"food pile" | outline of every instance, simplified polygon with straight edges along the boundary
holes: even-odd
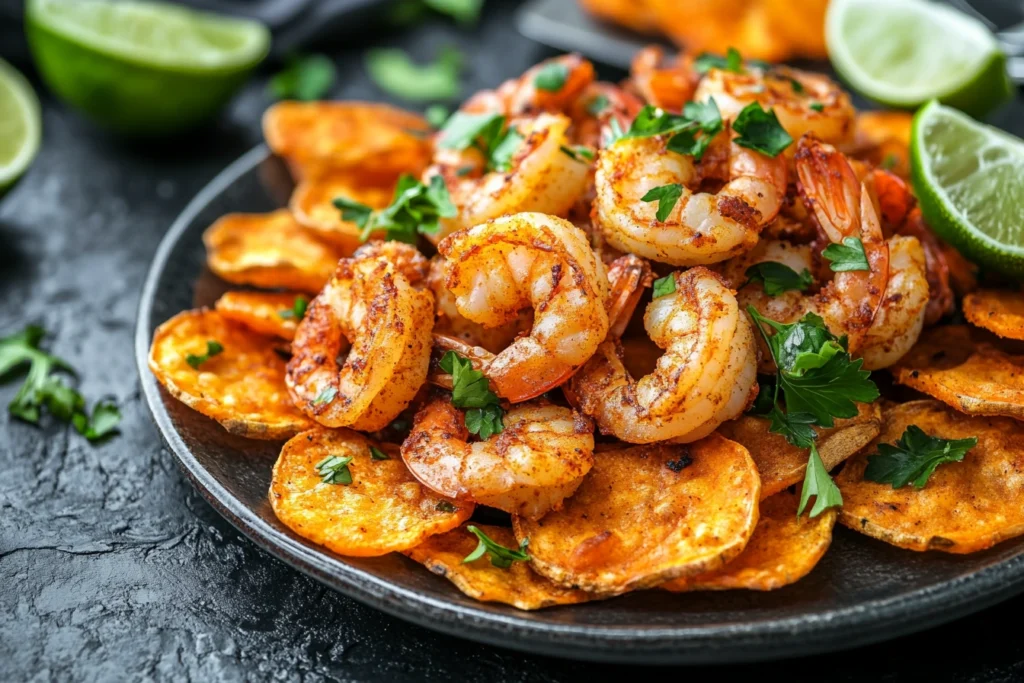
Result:
[[[169,393],[239,436],[286,441],[274,468],[269,497],[277,517],[297,534],[343,557],[404,553],[473,597],[529,609],[587,601],[639,590],[777,589],[810,573],[830,545],[834,523],[908,549],[971,553],[1024,532],[1024,350],[1024,305],[1015,290],[978,290],[973,266],[931,233],[908,183],[909,114],[857,113],[846,92],[824,75],[727,56],[671,57],[653,47],[639,54],[626,83],[596,82],[592,65],[575,54],[554,58],[491,91],[479,92],[436,127],[414,114],[363,102],[280,103],[268,110],[263,124],[270,148],[288,164],[297,184],[286,210],[223,216],[204,235],[209,269],[237,288],[206,309],[181,312],[155,330],[149,366]],[[884,368],[901,387],[875,383]]]

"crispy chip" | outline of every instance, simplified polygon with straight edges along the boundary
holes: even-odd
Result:
[[[270,502],[277,517],[297,534],[338,554],[350,556],[376,556],[415,547],[429,537],[455,528],[471,516],[474,506],[470,503],[457,502],[436,495],[417,482],[404,465],[397,445],[379,444],[352,430],[315,428],[297,435],[285,444],[274,467],[270,491]],[[351,484],[334,484],[324,482],[316,466],[331,456],[352,459],[348,466]],[[374,459],[371,447],[386,455],[389,459]]]
[[[207,262],[210,270],[224,280],[233,283],[268,288],[292,289],[312,293],[318,292],[330,278],[342,253],[336,247],[317,240],[311,233],[296,222],[289,211],[281,209],[267,214],[228,214],[217,221],[205,231],[203,240],[207,250]]]
[[[462,560],[476,548],[479,540],[465,529],[465,525],[446,533],[430,537],[414,548],[404,552],[412,559],[421,563],[432,572],[448,579],[461,591],[476,600],[508,604],[522,610],[534,610],[547,607],[585,602],[595,597],[583,591],[562,587],[541,576],[530,569],[527,562],[515,562],[507,569],[495,567],[486,556],[464,565]],[[510,528],[477,524],[478,528],[497,543],[509,548],[516,548],[518,544]]]
[[[735,420],[721,424],[718,431],[721,435],[746,447],[755,463],[761,478],[761,496],[764,500],[803,480],[808,458],[808,450],[791,445],[783,436],[769,432],[770,421],[763,418],[746,415]],[[858,404],[858,416],[847,419],[837,419],[833,428],[819,428],[818,450],[826,469],[831,470],[865,446],[878,435],[882,422],[881,408],[876,404]]]
[[[965,296],[962,304],[965,317],[973,324],[988,330],[1001,337],[1024,341],[1024,295],[1020,292],[1001,290],[981,290]]]
[[[759,521],[753,535],[742,553],[723,568],[692,577],[677,579],[665,584],[661,587],[674,592],[707,590],[745,589],[763,591],[774,590],[796,582],[805,576],[815,567],[830,545],[837,513],[835,508],[827,510],[813,519],[806,515],[797,516],[799,497],[794,493],[783,491],[761,501]]]
[[[1024,355],[1015,352],[1020,347],[966,326],[944,326],[928,330],[913,348],[892,370],[897,382],[906,385],[940,400],[954,408],[968,414],[1002,416],[1024,419]]]
[[[721,567],[742,551],[757,524],[760,483],[754,463],[745,448],[716,434],[688,445],[654,444],[595,454],[595,465],[565,507],[534,522],[514,515],[513,524],[517,539],[528,539],[534,570],[562,585],[608,595],[655,586],[675,578],[707,572]]]
[[[274,340],[228,320],[214,310],[184,311],[162,324],[154,334],[148,364],[156,377],[174,397],[201,413],[218,421],[230,432],[250,438],[274,440],[288,438],[314,424],[292,403],[285,386],[285,361],[274,351]],[[189,354],[200,356],[206,353],[208,340],[218,342],[224,349],[195,368],[186,361]]]
[[[364,242],[360,237],[361,230],[354,222],[341,220],[341,211],[332,203],[335,198],[341,196],[377,209],[387,206],[391,200],[395,184],[393,179],[387,178],[375,179],[361,174],[357,175],[350,172],[335,172],[326,175],[305,179],[297,187],[292,195],[289,206],[296,220],[306,228],[316,231],[317,235],[341,248],[348,256]],[[378,232],[370,236],[380,238],[383,234]]]
[[[257,332],[290,341],[294,336],[297,324],[293,309],[297,298],[302,297],[308,301],[308,297],[292,292],[277,293],[248,291],[228,291],[215,302],[216,311],[229,320],[240,323]]]
[[[875,444],[847,462],[836,480],[845,501],[838,520],[845,526],[900,547],[920,551],[934,549],[952,553],[968,553],[986,549],[1003,540],[1024,534],[1024,429],[1024,425],[1014,420],[996,417],[970,417],[954,411],[935,401],[925,400],[905,403],[886,410],[884,427]],[[929,435],[949,439],[978,438],[978,445],[967,452],[962,461],[943,464],[936,469],[921,490],[910,485],[894,490],[891,485],[862,480],[869,456],[877,452],[877,443],[893,443],[899,440],[909,425],[916,425]]]
[[[418,176],[429,162],[432,154],[429,125],[421,116],[384,104],[361,102],[307,102],[283,101],[270,107],[263,116],[263,131],[268,144],[273,151],[287,160],[297,180],[335,170],[354,170],[359,172],[396,176],[404,172]]]

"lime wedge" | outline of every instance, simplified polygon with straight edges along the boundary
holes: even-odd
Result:
[[[26,29],[32,51],[42,77],[56,94],[104,126],[124,133],[147,135],[171,133],[193,126],[214,115],[266,55],[270,43],[269,31],[259,22],[211,15],[170,4],[152,2],[89,0],[29,0],[26,9]]]
[[[1024,276],[1024,141],[995,128],[980,123],[953,109],[932,101],[914,116],[911,141],[912,180],[924,216],[935,231],[973,261],[1009,276],[1019,278]]]
[[[0,197],[7,192],[22,175],[34,159],[39,147],[41,135],[41,123],[39,102],[31,86],[23,76],[5,61],[0,58]]]
[[[946,6],[922,0],[831,0],[826,18],[826,40],[830,57],[839,75],[860,93],[890,107],[915,108],[933,98],[979,117],[1011,98],[1013,91],[1006,71],[1005,58],[994,36],[977,20]]]

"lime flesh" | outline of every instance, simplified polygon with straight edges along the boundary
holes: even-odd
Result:
[[[35,94],[27,80],[4,60],[0,59],[0,195],[4,194],[21,176],[32,162],[39,148],[41,133],[40,106]]]

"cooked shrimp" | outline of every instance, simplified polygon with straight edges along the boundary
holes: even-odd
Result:
[[[693,99],[701,76],[694,70],[692,57],[684,53],[669,58],[663,47],[651,45],[642,49],[634,56],[631,64],[630,77],[631,82],[648,103],[669,111],[680,112],[685,104]]]
[[[795,139],[809,133],[826,142],[834,144],[845,144],[851,142],[855,128],[855,112],[848,94],[834,81],[825,75],[780,66],[769,69],[747,68],[738,73],[722,69],[711,69],[701,81],[693,98],[701,102],[713,96],[724,120],[734,120],[743,108],[753,102],[758,102],[765,110],[772,109],[784,129]],[[786,155],[791,157],[792,151],[787,149]]]
[[[521,77],[504,82],[496,91],[503,102],[505,113],[511,116],[541,112],[566,112],[572,104],[594,80],[594,66],[578,54],[566,54],[542,62],[528,69]],[[537,83],[539,75],[552,70],[561,70],[561,86],[552,90],[538,87]]]
[[[761,228],[776,216],[785,197],[787,184],[786,161],[781,157],[771,158],[733,143],[729,145],[726,183],[717,193],[696,191],[702,178],[692,157],[669,151],[664,137],[623,138],[599,153],[595,178],[596,196],[593,206],[593,216],[609,244],[620,250],[672,265],[686,266],[718,262],[748,250],[756,244]],[[682,184],[682,195],[664,222],[656,220],[657,203],[641,201],[652,188],[670,184]]]
[[[617,258],[608,266],[608,277],[610,294],[606,308],[610,322],[609,337],[621,338],[630,322],[642,296],[646,288],[651,286],[654,278],[649,262],[630,253]]]
[[[539,401],[514,406],[504,414],[504,430],[485,441],[470,442],[462,411],[453,407],[449,398],[435,396],[417,413],[412,430],[401,448],[402,458],[411,472],[423,485],[440,494],[459,500],[473,501],[536,520],[551,510],[560,508],[563,500],[573,494],[593,464],[593,423],[576,411]]]
[[[589,84],[570,106],[568,112],[573,122],[573,127],[570,133],[573,142],[595,149],[604,146],[604,142],[611,138],[610,133],[613,120],[622,130],[628,130],[633,120],[645,104],[639,97],[611,83],[603,82],[596,82]]]
[[[864,369],[873,370],[889,367],[905,355],[919,338],[924,323],[929,301],[929,287],[927,277],[925,251],[916,237],[898,235],[888,239],[889,259],[888,283],[880,306],[863,342],[858,355],[864,358]]]
[[[589,165],[574,159],[561,149],[570,144],[567,136],[571,121],[565,115],[544,113],[534,117],[513,119],[510,124],[523,138],[511,159],[508,172],[486,171],[479,151],[474,148],[459,151],[439,149],[433,166],[426,171],[425,180],[441,174],[459,213],[453,218],[442,220],[440,230],[427,237],[435,243],[455,231],[471,227],[505,214],[529,211],[565,216],[584,190],[588,181]]]
[[[447,289],[455,295],[458,311],[469,320],[493,328],[516,320],[521,308],[532,307],[535,319],[529,335],[520,337],[495,356],[482,352],[476,356],[496,393],[511,402],[523,402],[561,384],[592,355],[607,334],[609,325],[605,304],[608,293],[607,276],[601,263],[596,259],[583,232],[563,219],[536,213],[523,213],[500,218],[448,237],[437,247],[448,262]]]
[[[659,441],[691,442],[708,434],[724,421],[737,417],[746,407],[755,390],[757,352],[751,322],[740,310],[733,292],[710,270],[698,266],[683,273],[674,273],[675,291],[654,299],[646,310],[644,321],[650,339],[664,351],[652,373],[638,380],[629,375],[620,358],[617,341],[604,342],[594,357],[571,380],[571,389],[585,413],[592,416],[602,432],[632,443],[649,443]]]
[[[425,277],[427,261],[411,246],[391,241],[364,246],[355,257],[341,260],[332,279],[310,304],[306,315],[297,328],[292,346],[293,356],[287,367],[286,384],[294,402],[310,417],[328,427],[348,426],[368,432],[384,428],[409,404],[425,380],[430,355],[434,297],[429,291],[418,289],[412,283]]]

